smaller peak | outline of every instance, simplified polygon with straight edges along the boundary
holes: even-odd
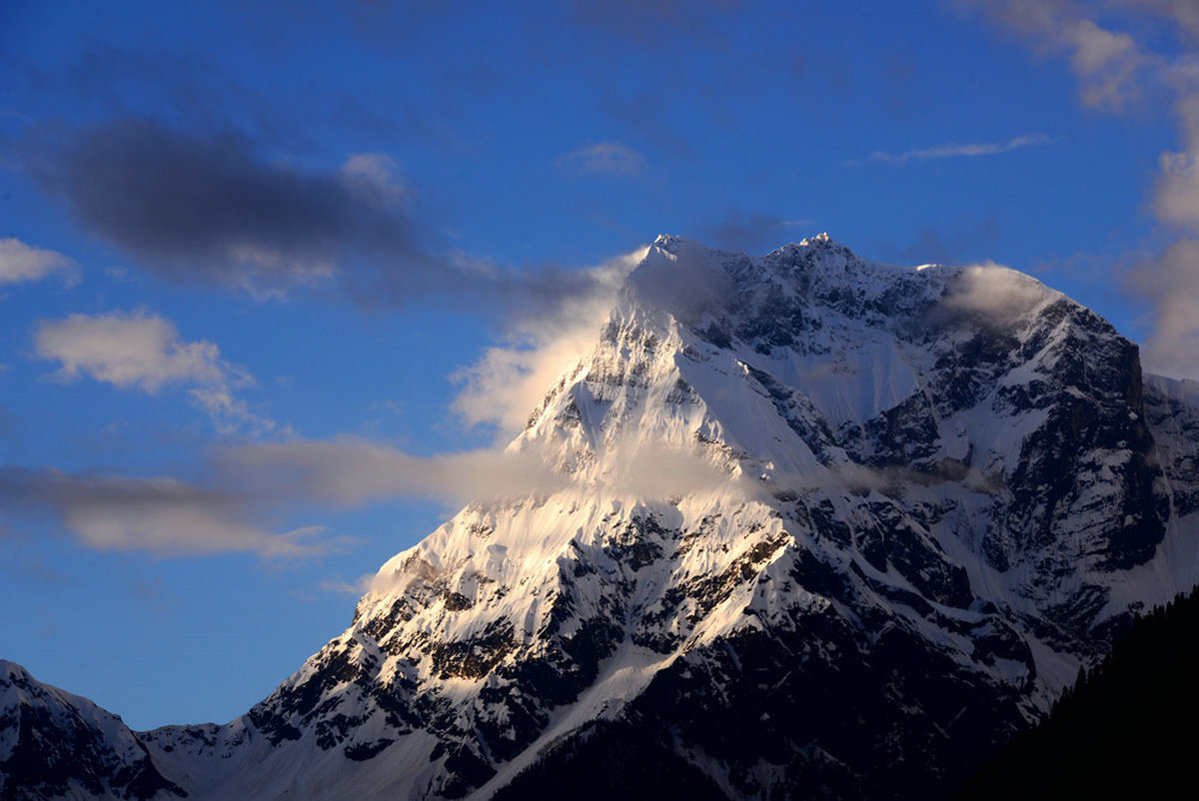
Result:
[[[689,238],[677,235],[669,234],[659,234],[653,242],[653,246],[669,253],[677,253],[684,249],[699,250],[713,250],[708,246],[703,244]]]
[[[663,233],[658,235],[653,242],[654,245],[663,246],[673,246],[689,241],[684,237],[673,234],[667,234]]]
[[[826,232],[822,232],[812,237],[804,238],[799,244],[800,246],[817,247],[843,247],[838,243]]]
[[[774,251],[770,255],[775,257],[807,253],[809,258],[814,257],[822,259],[826,256],[841,256],[849,260],[855,260],[859,259],[848,247],[836,241],[826,231],[816,235],[804,238],[797,243],[793,242]]]
[[[16,678],[22,678],[30,676],[22,665],[5,659],[0,659],[0,680],[10,681]]]
[[[657,250],[667,254],[676,255],[686,242],[685,238],[671,234],[659,234],[654,240],[651,246],[651,250]]]

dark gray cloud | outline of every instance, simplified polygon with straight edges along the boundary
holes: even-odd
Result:
[[[746,213],[735,211],[722,220],[702,226],[700,230],[701,238],[722,249],[755,253],[765,252],[777,248],[803,236],[817,232],[802,229],[813,226],[813,221],[806,219],[788,220],[772,213]]]
[[[742,0],[573,0],[571,7],[577,22],[585,27],[643,45],[652,45],[671,35],[685,34],[696,37],[709,46],[718,45],[724,40],[718,20],[721,16],[737,10],[742,4]]]
[[[26,110],[35,109],[38,117],[47,119],[62,115],[64,108],[71,119],[85,119],[89,117],[124,118],[147,116],[198,130],[214,119],[235,121],[239,128],[274,137],[287,133],[295,140],[301,138],[273,98],[250,87],[208,54],[185,45],[171,50],[156,48],[135,49],[116,46],[109,42],[83,37],[74,50],[72,58],[49,67],[14,61],[8,74],[12,93]]]
[[[231,133],[202,138],[185,135],[155,121],[132,119],[107,124],[72,135],[60,154],[38,163],[37,176],[86,226],[130,252],[143,267],[172,279],[249,286],[265,291],[329,276],[339,264],[363,257],[392,259],[417,265],[427,260],[405,206],[404,188],[391,183],[381,161],[352,163],[335,172],[308,171],[263,159],[245,137]]]
[[[694,156],[694,150],[689,140],[681,131],[681,127],[673,119],[673,92],[667,88],[659,91],[647,91],[628,97],[609,97],[600,103],[601,110],[637,137],[653,145],[662,152],[678,158],[689,159]]]
[[[380,154],[357,154],[334,169],[316,170],[266,158],[247,136],[230,132],[204,136],[187,135],[154,120],[126,119],[74,132],[53,150],[35,150],[31,170],[44,188],[63,203],[89,230],[124,249],[141,268],[176,282],[245,289],[257,295],[282,294],[297,288],[339,287],[364,305],[384,306],[434,302],[500,316],[548,314],[564,300],[578,298],[608,285],[596,272],[546,265],[521,269],[503,267],[450,252],[429,232],[436,229],[411,186],[405,182],[391,159]]]
[[[451,123],[457,114],[464,85],[494,86],[498,79],[483,65],[461,59],[428,80],[457,90],[434,93],[435,100],[415,98],[401,86],[373,89],[373,102],[365,103],[355,87],[301,79],[302,94],[277,85],[265,92],[228,68],[217,55],[184,45],[169,49],[153,46],[133,48],[83,36],[69,59],[51,65],[30,63],[0,54],[0,67],[8,80],[7,93],[32,119],[111,120],[152,119],[177,130],[210,132],[215,122],[248,135],[255,142],[269,142],[290,152],[311,152],[324,131],[350,132],[358,142],[419,142],[445,148],[461,148],[463,135]],[[302,45],[281,34],[278,9],[275,14],[246,15],[265,27],[257,50],[277,63],[311,62]],[[345,26],[310,18],[308,25],[327,34]],[[32,135],[40,139],[48,133],[43,128]],[[294,34],[294,27],[283,26],[285,32]]]
[[[410,44],[435,32],[438,27],[452,25],[460,14],[477,13],[485,4],[470,0],[440,0],[434,3],[423,0],[337,0],[331,3],[324,0],[261,0],[252,4],[225,0],[220,4],[225,12],[241,20],[246,29],[254,36],[256,45],[267,47],[278,46],[280,38],[313,31],[349,33],[364,43],[393,49],[398,42]]]
[[[999,242],[998,226],[995,218],[987,218],[973,223],[963,223],[949,230],[927,227],[921,230],[914,241],[898,251],[901,261],[906,264],[953,264],[981,258],[984,251]]]

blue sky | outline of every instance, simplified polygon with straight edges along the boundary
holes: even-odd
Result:
[[[665,231],[756,254],[825,230],[866,258],[902,264],[993,261],[1030,272],[1096,309],[1143,346],[1149,367],[1178,376],[1199,376],[1199,160],[1199,8],[1187,0],[922,0],[918,2],[464,2],[17,2],[0,6],[0,608],[0,656],[119,713],[134,727],[228,719],[246,710],[351,620],[358,582],[391,555],[414,544],[494,475],[490,461],[548,377],[587,337],[579,333],[635,251]]]

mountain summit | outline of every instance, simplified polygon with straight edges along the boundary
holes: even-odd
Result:
[[[1095,313],[1028,276],[999,267],[894,267],[867,262],[822,234],[756,258],[660,236],[630,275],[593,348],[548,391],[509,451],[541,457],[564,481],[521,496],[469,505],[422,542],[384,564],[349,626],[249,713],[226,725],[169,727],[136,735],[156,778],[121,797],[316,799],[340,796],[424,799],[685,795],[701,798],[933,798],[945,795],[981,760],[1045,709],[1078,672],[1106,652],[1113,632],[1130,614],[1197,583],[1199,396],[1193,384],[1142,376],[1137,348]],[[26,737],[28,706],[10,691],[0,717],[0,760]],[[23,798],[60,797],[32,780]],[[0,761],[9,795],[14,774]]]

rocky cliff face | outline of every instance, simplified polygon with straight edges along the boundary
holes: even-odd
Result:
[[[1137,349],[1097,315],[1026,276],[999,268],[893,268],[865,262],[824,236],[755,259],[661,236],[634,272],[593,349],[549,391],[509,450],[542,457],[564,480],[538,493],[469,506],[420,544],[385,563],[349,627],[246,716],[224,727],[172,727],[138,735],[165,781],[199,798],[324,798],[334,793],[411,798],[515,798],[566,789],[586,797],[672,786],[696,797],[928,798],[944,792],[991,749],[1043,709],[1082,664],[1105,652],[1112,626],[1141,605],[1162,600],[1199,580],[1196,542],[1198,395],[1188,384],[1141,377]]]

